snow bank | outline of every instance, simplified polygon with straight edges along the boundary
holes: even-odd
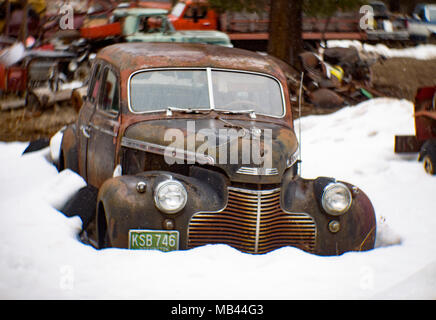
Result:
[[[421,60],[428,60],[436,58],[436,45],[424,44],[426,45],[419,45],[415,47],[406,48],[402,49],[392,49],[383,44],[371,45],[367,44],[363,44],[359,41],[355,40],[331,40],[327,41],[328,48],[335,47],[355,47],[360,52],[371,53],[381,55],[387,58],[393,58],[397,57],[408,58],[413,58]]]
[[[245,254],[225,245],[209,245],[191,250],[166,253],[155,251],[132,251],[120,249],[96,250],[79,242],[76,237],[82,223],[77,217],[67,218],[51,206],[58,206],[72,192],[83,185],[83,180],[72,172],[59,172],[46,160],[50,148],[21,156],[25,143],[0,143],[0,220],[3,228],[0,234],[0,298],[5,299],[257,299],[380,299],[388,298],[436,299],[436,232],[436,219],[433,196],[436,177],[427,176],[415,156],[400,156],[393,153],[394,134],[413,133],[412,103],[391,99],[377,99],[352,107],[346,108],[330,115],[305,117],[301,120],[302,134],[303,177],[331,176],[354,183],[363,189],[374,203],[378,221],[377,248],[367,252],[351,252],[338,257],[319,257],[291,247],[282,248],[265,255],[253,255]]]

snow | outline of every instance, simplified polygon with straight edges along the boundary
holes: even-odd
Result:
[[[383,56],[387,58],[412,58],[420,60],[430,60],[436,58],[436,45],[428,44],[424,44],[413,47],[406,48],[400,49],[394,49],[390,48],[383,44],[372,45],[368,44],[363,44],[359,41],[355,40],[330,40],[326,43],[329,48],[336,47],[344,47],[342,48],[355,47],[360,53],[366,53],[375,54]]]
[[[78,241],[77,234],[82,226],[79,217],[68,218],[55,209],[74,192],[84,185],[84,180],[69,170],[59,173],[49,161],[50,148],[20,156],[27,143],[0,143],[0,218],[2,229],[0,236],[0,299],[9,299],[249,299],[436,299],[436,218],[433,194],[436,178],[426,174],[415,155],[398,155],[393,152],[394,134],[413,134],[412,103],[402,100],[379,98],[354,106],[345,108],[331,115],[309,116],[301,119],[302,141],[303,177],[332,176],[355,184],[368,194],[376,210],[378,225],[376,249],[366,252],[352,252],[332,257],[319,257],[288,246],[264,255],[253,255],[242,253],[226,245],[210,245],[186,251],[169,252],[114,249],[96,250]]]

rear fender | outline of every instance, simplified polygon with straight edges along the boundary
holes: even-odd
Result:
[[[58,166],[59,170],[68,169],[79,173],[78,166],[78,148],[77,139],[76,126],[77,125],[73,124],[68,126],[65,130],[63,134],[61,146],[61,151],[59,159],[59,163]]]

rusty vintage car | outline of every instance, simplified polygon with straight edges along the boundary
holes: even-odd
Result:
[[[306,181],[298,175],[298,142],[294,131],[290,98],[285,75],[274,60],[254,52],[205,44],[171,43],[129,43],[109,46],[101,50],[94,61],[88,93],[76,123],[67,127],[63,134],[59,163],[60,169],[68,168],[77,171],[96,192],[94,209],[84,219],[82,239],[97,248],[114,247],[136,249],[182,250],[209,244],[226,244],[247,253],[262,254],[286,246],[293,246],[318,255],[338,255],[348,251],[362,251],[374,248],[376,226],[374,208],[365,193],[355,186],[324,177]]]

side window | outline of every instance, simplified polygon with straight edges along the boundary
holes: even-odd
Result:
[[[101,83],[101,66],[102,65],[98,64],[94,67],[94,73],[93,71],[91,83],[88,90],[88,96],[91,102],[93,103],[97,101],[98,100],[98,96],[99,90]]]
[[[207,6],[200,6],[199,8],[198,15],[198,19],[202,19],[206,18],[208,11],[208,10]]]
[[[184,17],[184,18],[189,19],[203,19],[206,17],[208,8],[206,7],[208,6],[188,6],[188,7],[185,12]]]
[[[100,107],[102,110],[107,111],[113,113],[118,113],[119,109],[119,88],[118,79],[115,73],[111,69],[107,68],[105,69],[104,86],[103,95]]]
[[[162,27],[164,23],[163,18],[158,16],[154,16],[156,17],[142,17],[139,23],[139,27],[138,31],[140,32],[147,33],[159,32]]]

